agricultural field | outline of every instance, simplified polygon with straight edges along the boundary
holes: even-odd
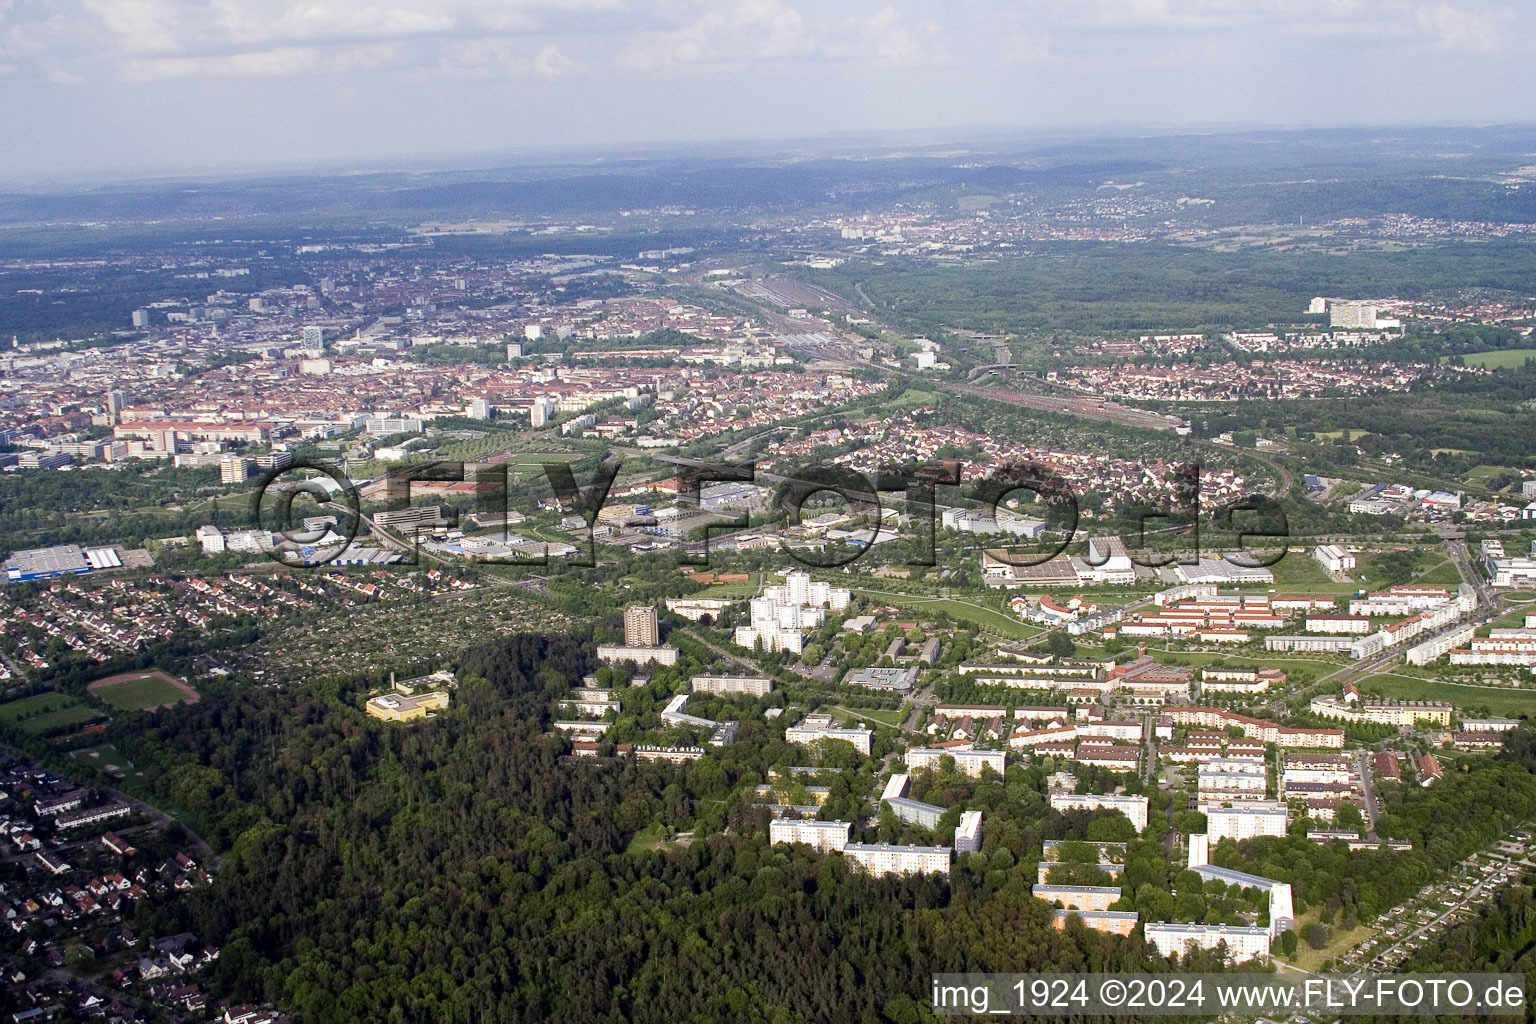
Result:
[[[184,702],[195,703],[200,699],[197,692],[187,683],[159,670],[147,670],[138,672],[124,673],[98,680],[88,685],[87,690],[94,696],[117,709],[126,711],[152,709]]]

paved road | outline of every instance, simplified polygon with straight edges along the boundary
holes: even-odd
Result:
[[[1380,815],[1379,803],[1375,794],[1371,768],[1371,753],[1369,749],[1363,749],[1357,752],[1357,768],[1361,781],[1362,793],[1366,802],[1367,838],[1374,841],[1378,839],[1377,830],[1377,822]]]

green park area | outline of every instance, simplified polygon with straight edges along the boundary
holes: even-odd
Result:
[[[1360,685],[1362,692],[1379,694],[1392,699],[1438,701],[1450,702],[1459,709],[1485,707],[1495,716],[1511,717],[1536,714],[1536,690],[1472,685],[1436,681],[1392,673],[1369,676]]]
[[[13,725],[29,734],[42,735],[74,725],[84,724],[97,716],[97,712],[71,696],[59,693],[43,693],[0,704],[0,725]]]
[[[1492,369],[1517,369],[1523,367],[1527,360],[1536,360],[1536,348],[1516,348],[1474,353],[1461,354],[1463,365]]]

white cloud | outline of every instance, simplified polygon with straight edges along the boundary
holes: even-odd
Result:
[[[131,53],[164,53],[176,51],[179,47],[172,23],[174,5],[160,0],[84,0],[84,9],[95,15],[104,27],[118,38],[123,49]]]
[[[500,77],[531,77],[557,78],[579,67],[578,63],[562,53],[558,45],[551,43],[533,52],[527,41],[493,37],[479,40],[452,40],[444,43],[441,49],[438,70],[453,77],[485,78]]]
[[[1490,54],[1504,50],[1504,31],[1506,27],[1495,23],[1509,21],[1508,12],[1482,13],[1444,3],[1418,10],[1417,23],[1433,41],[1445,49]]]
[[[398,56],[398,47],[393,44],[371,44],[342,47],[328,50],[312,46],[285,46],[218,55],[138,58],[127,61],[123,76],[130,81],[147,81],[190,78],[282,77],[321,74],[345,74],[387,66]]]
[[[645,34],[631,50],[629,65],[642,70],[677,64],[704,64],[761,60],[780,60],[815,53],[817,46],[799,10],[778,0],[726,0],[708,3],[702,14],[680,27]]]

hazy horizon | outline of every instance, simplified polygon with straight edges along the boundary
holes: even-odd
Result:
[[[915,132],[955,137],[970,132],[1092,131],[1095,126],[1307,127],[1524,123],[1536,121],[1535,9],[1499,0],[1254,0],[1165,0],[932,4],[901,0],[818,6],[798,0],[674,0],[642,7],[620,0],[406,3],[356,8],[329,0],[270,8],[245,0],[196,5],[180,0],[81,0],[56,7],[15,2],[0,8],[0,92],[12,114],[4,179],[69,179],[469,161],[594,149],[824,139],[850,133]]]

